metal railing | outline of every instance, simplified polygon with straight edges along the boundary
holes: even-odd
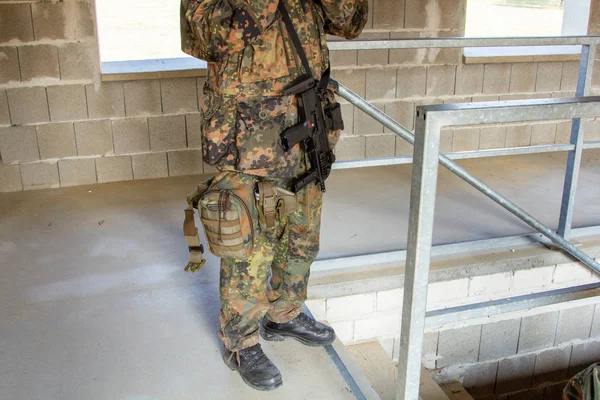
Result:
[[[330,43],[331,50],[440,48],[515,46],[545,46],[582,45],[576,99],[552,99],[435,105],[417,107],[415,134],[342,85],[339,90],[340,96],[373,118],[400,137],[414,145],[413,165],[402,319],[397,399],[418,400],[429,269],[432,248],[433,224],[438,168],[439,163],[548,238],[561,248],[600,274],[600,264],[569,242],[574,208],[574,202],[583,148],[600,148],[600,143],[584,143],[582,118],[600,116],[600,97],[589,97],[596,51],[600,36],[582,37],[534,38],[458,38],[383,40]],[[451,159],[539,153],[556,151],[569,151],[558,232],[546,226],[524,210],[471,174]],[[450,158],[439,151],[441,131],[443,127],[515,122],[550,120],[572,119],[571,144],[453,153]],[[366,160],[342,163],[338,169],[405,163],[406,159],[393,159]],[[367,262],[368,256],[360,256]]]

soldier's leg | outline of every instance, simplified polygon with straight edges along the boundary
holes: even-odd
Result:
[[[268,296],[270,303],[268,319],[274,322],[284,323],[290,321],[298,316],[307,295],[307,286],[310,273],[310,267],[319,252],[321,212],[322,208],[322,192],[317,185],[311,184],[298,193],[298,210],[290,215],[285,222],[285,229],[280,241],[276,244],[272,270],[272,274]]]

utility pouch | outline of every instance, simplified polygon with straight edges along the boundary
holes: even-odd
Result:
[[[235,177],[235,174],[227,174],[219,182],[214,182],[211,186],[201,197],[198,203],[198,208],[210,250],[214,255],[223,258],[232,258],[240,260],[247,260],[252,252],[258,229],[256,225],[258,218],[258,212],[254,195],[255,180],[250,183],[245,183]]]
[[[326,121],[328,131],[340,130],[344,130],[344,124],[342,116],[341,105],[337,103],[332,103],[326,106],[324,110]]]
[[[276,221],[280,221],[288,215],[296,211],[298,206],[297,197],[294,193],[281,188],[277,187],[274,182],[268,181],[258,182],[256,190],[257,207],[261,224],[264,224],[267,228],[271,228],[275,226]]]

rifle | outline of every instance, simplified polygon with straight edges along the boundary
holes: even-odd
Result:
[[[284,131],[281,135],[281,140],[284,150],[288,151],[298,143],[302,143],[309,159],[310,169],[303,175],[293,180],[291,186],[291,190],[296,193],[311,183],[315,181],[320,185],[322,193],[326,191],[325,182],[331,171],[332,165],[335,161],[335,156],[329,146],[328,133],[332,130],[344,129],[340,105],[336,103],[323,107],[327,94],[326,90],[329,79],[329,70],[326,70],[320,82],[310,75],[302,75],[284,89],[284,95],[298,95],[298,110],[300,117],[300,122]]]

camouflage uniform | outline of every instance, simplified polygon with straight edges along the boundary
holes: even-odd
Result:
[[[291,180],[307,170],[307,158],[299,144],[286,153],[281,146],[280,135],[284,130],[298,123],[296,97],[282,95],[283,88],[302,73],[301,62],[277,10],[279,0],[182,0],[181,12],[182,46],[184,52],[208,62],[208,74],[201,110],[202,149],[204,162],[218,168],[221,176],[249,185],[260,179],[275,180],[278,186],[286,188]],[[268,312],[268,318],[276,322],[286,322],[296,318],[305,299],[310,266],[318,252],[322,197],[319,189],[313,183],[298,193],[298,210],[280,221],[272,229],[261,228],[249,260],[222,259],[220,284],[221,304],[221,337],[229,350],[236,351],[258,343],[259,321]],[[326,43],[326,33],[353,39],[360,34],[367,20],[367,0],[283,0],[293,22],[308,59],[312,75],[318,79],[329,66],[329,55]],[[332,147],[336,144],[340,132],[329,132],[329,142]],[[329,102],[336,102],[332,91]]]

